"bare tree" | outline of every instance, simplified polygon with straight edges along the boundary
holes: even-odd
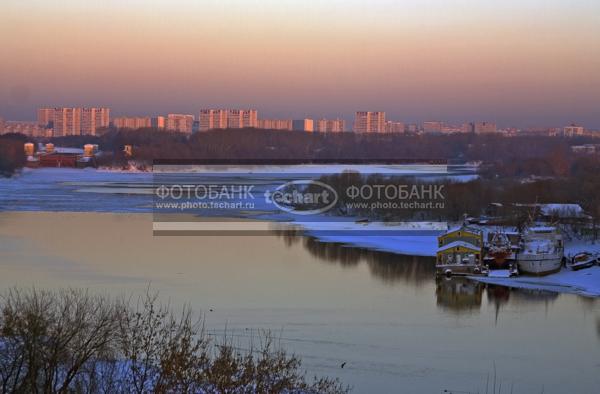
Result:
[[[224,340],[218,344],[213,343],[205,333],[201,319],[193,319],[191,308],[185,307],[180,315],[175,315],[169,307],[159,304],[157,295],[149,291],[132,306],[131,299],[114,300],[108,297],[90,295],[87,291],[69,289],[56,292],[12,289],[2,296],[0,308],[0,381],[2,393],[206,393],[344,393],[349,391],[336,380],[321,377],[309,383],[301,369],[301,360],[274,346],[270,335],[264,332],[258,337],[259,346],[245,351]]]

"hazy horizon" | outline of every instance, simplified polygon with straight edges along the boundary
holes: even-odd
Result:
[[[539,0],[491,2],[457,0],[451,1],[333,0],[311,4],[295,0],[116,1],[90,2],[62,1],[58,2],[5,0],[0,6],[0,100],[0,115],[8,120],[34,120],[39,106],[110,106],[111,116],[164,114],[169,112],[198,114],[200,107],[250,107],[258,109],[260,118],[342,117],[350,122],[356,110],[383,110],[389,119],[408,122],[486,120],[503,127],[560,126],[575,122],[592,129],[600,129],[600,72],[600,2]]]

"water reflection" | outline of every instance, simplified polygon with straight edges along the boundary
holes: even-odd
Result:
[[[287,233],[279,233],[286,245],[290,246],[299,243],[313,256],[324,262],[337,264],[344,268],[353,268],[366,263],[372,276],[387,285],[394,285],[402,282],[411,285],[420,285],[434,280],[435,266],[435,259],[430,257],[409,256],[350,247],[342,244],[321,242],[314,238]]]
[[[477,310],[481,309],[482,296],[485,285],[479,282],[473,281],[466,278],[457,277],[453,278],[440,277],[436,279],[436,291],[437,305],[439,308],[458,313]]]
[[[484,293],[488,303],[495,309],[497,321],[500,311],[508,304],[526,304],[538,303],[548,305],[560,297],[559,293],[540,290],[511,288],[499,285],[485,284],[460,277],[448,278],[435,278],[435,258],[429,257],[400,255],[391,253],[368,250],[337,243],[321,242],[315,238],[303,236],[301,232],[293,233],[286,231],[277,234],[284,242],[289,247],[300,244],[313,256],[322,262],[336,264],[344,268],[355,268],[362,264],[366,264],[371,275],[385,285],[396,285],[400,284],[421,287],[431,284],[435,281],[435,293],[437,301],[437,306],[441,309],[455,313],[471,313],[481,308]]]

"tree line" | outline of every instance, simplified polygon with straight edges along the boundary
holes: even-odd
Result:
[[[399,159],[428,160],[448,160],[457,159],[492,162],[499,160],[508,165],[516,160],[527,159],[531,160],[524,168],[506,169],[513,172],[532,170],[542,172],[549,166],[551,171],[560,173],[561,169],[555,164],[538,164],[549,156],[568,159],[571,155],[570,146],[595,141],[589,137],[569,138],[534,136],[505,137],[499,134],[479,135],[475,134],[425,135],[391,133],[387,134],[329,133],[311,133],[295,131],[244,129],[211,130],[190,135],[149,128],[133,130],[129,129],[111,130],[99,136],[75,136],[55,138],[51,141],[58,145],[79,147],[86,143],[98,143],[102,150],[118,154],[126,144],[134,147],[134,156],[139,160],[170,159],[249,159],[354,160],[368,159],[381,161]]]
[[[97,136],[71,136],[48,139],[40,138],[32,142],[51,142],[58,146],[82,147],[86,143],[96,144],[106,153],[99,164],[110,166],[123,166],[129,158],[123,154],[124,145],[130,145],[133,149],[133,159],[150,166],[154,160],[168,159],[241,160],[245,159],[284,160],[294,159],[308,162],[316,160],[373,160],[377,161],[404,160],[438,161],[443,160],[482,161],[489,172],[501,177],[526,176],[567,176],[578,156],[570,151],[573,144],[593,143],[596,139],[589,137],[568,138],[536,136],[505,137],[499,134],[480,135],[472,134],[437,135],[333,133],[309,133],[297,131],[284,131],[249,129],[215,130],[188,135],[156,129],[134,129],[108,130]],[[7,135],[0,138],[0,170],[9,173],[23,165],[24,159],[22,144],[28,138],[20,135]]]
[[[323,378],[308,379],[301,367],[301,360],[277,345],[273,336],[265,332],[257,334],[245,350],[235,345],[226,336],[220,339],[212,337],[206,332],[201,320],[195,319],[190,309],[186,307],[180,315],[157,302],[157,295],[149,292],[136,301],[129,298],[117,299],[73,289],[65,289],[56,291],[26,290],[15,288],[4,293],[0,298],[0,393],[263,393],[345,393],[349,391],[337,379]]]

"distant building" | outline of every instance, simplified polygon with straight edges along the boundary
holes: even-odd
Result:
[[[132,129],[147,128],[152,127],[152,119],[149,117],[117,117],[112,120],[113,126],[118,129],[125,128]]]
[[[386,132],[391,133],[404,133],[405,131],[405,125],[403,122],[387,121],[386,122]]]
[[[293,129],[292,119],[258,119],[258,129],[275,130],[287,130],[289,131]]]
[[[444,134],[453,134],[460,133],[464,130],[462,130],[462,126],[458,126],[454,125],[443,124],[442,127],[441,132]]]
[[[166,125],[165,117],[163,116],[157,116],[151,118],[151,122],[150,124],[152,128],[161,129],[165,129]]]
[[[354,132],[364,133],[381,132],[385,132],[385,112],[377,111],[379,112],[361,111],[357,111],[355,115],[354,128]]]
[[[470,122],[464,122],[462,126],[462,132],[465,133],[474,133],[475,131],[475,127],[474,123]]]
[[[193,130],[194,116],[185,114],[168,114],[166,120],[166,126],[165,128],[169,131],[179,132],[184,133],[191,134]]]
[[[423,123],[423,132],[426,133],[441,133],[442,131],[443,123],[440,121],[427,121]]]
[[[573,124],[569,126],[564,127],[563,131],[563,135],[567,137],[571,137],[584,135],[585,131],[584,127]]]
[[[292,129],[295,131],[300,131],[313,132],[314,130],[314,121],[311,119],[302,119],[298,120],[293,120],[292,123]]]
[[[201,109],[199,115],[199,131],[205,131],[215,129],[226,129],[228,126],[228,110],[222,109]]]
[[[49,130],[45,126],[39,125],[37,121],[3,121],[0,117],[0,134],[14,133],[18,133],[26,135],[32,137],[46,137]]]
[[[257,110],[251,109],[201,109],[199,115],[199,131],[205,131],[213,129],[223,129],[230,128],[234,129],[243,128],[258,128],[258,115]]]
[[[55,137],[59,137],[77,135],[81,134],[81,108],[73,108],[61,107],[54,109],[53,126],[53,134]]]
[[[103,128],[108,128],[110,121],[110,110],[107,108],[81,108],[81,130],[80,135],[96,135],[96,131]]]
[[[248,110],[230,109],[228,111],[227,126],[234,129],[241,128],[256,128],[258,125],[258,121],[257,110],[247,109]]]
[[[494,133],[498,132],[497,131],[496,123],[488,122],[475,122],[474,127],[474,132],[477,134]]]
[[[406,127],[406,131],[410,133],[414,133],[418,132],[418,125],[416,124],[408,124]]]
[[[37,114],[38,124],[45,127],[51,128],[53,127],[54,113],[55,109],[53,108],[39,108]]]
[[[345,131],[345,121],[341,119],[320,119],[315,122],[315,131],[320,132],[341,132]]]
[[[110,109],[101,107],[91,107],[87,108],[75,107],[57,107],[55,108],[42,108],[38,109],[38,125],[45,127],[52,127],[54,136],[87,135],[95,135],[99,129],[108,127],[110,122]]]

